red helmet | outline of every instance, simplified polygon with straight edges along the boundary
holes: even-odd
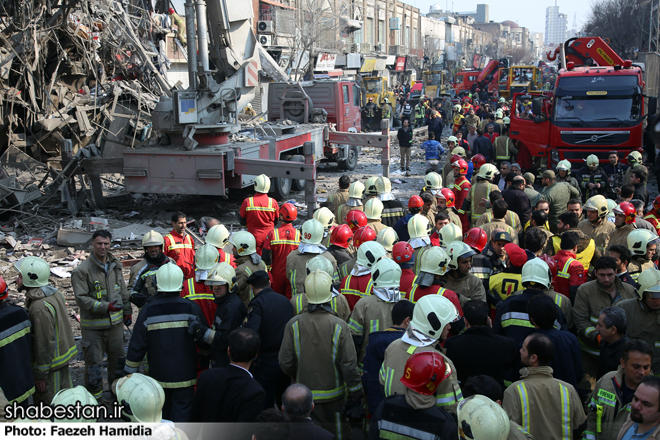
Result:
[[[4,279],[0,276],[0,300],[3,300],[7,298],[8,294],[8,288],[6,283]]]
[[[450,160],[450,164],[452,164],[457,161],[463,158],[461,157],[463,156],[457,155],[459,154],[455,154],[451,156]]]
[[[658,211],[660,208],[660,195],[658,196],[657,196],[653,202],[653,210],[654,210]]]
[[[622,202],[612,210],[613,213],[625,216],[625,224],[631,224],[635,223],[636,211],[635,206],[628,202]]]
[[[426,351],[412,354],[408,359],[405,364],[403,377],[400,379],[403,385],[415,392],[424,395],[433,395],[440,384],[444,380],[452,374],[452,369],[445,364],[444,358],[438,351]]]
[[[400,241],[393,246],[392,253],[393,258],[396,263],[404,263],[409,261],[413,258],[414,250],[409,243],[404,241]]]
[[[476,249],[481,253],[488,243],[488,235],[483,229],[479,228],[473,228],[468,231],[464,239],[464,243],[471,247]]]
[[[168,12],[170,13],[168,14],[174,14],[175,12],[173,8],[169,8]]]
[[[473,164],[474,168],[475,171],[479,170],[481,166],[483,166],[486,162],[486,161],[485,157],[481,154],[477,154],[473,156],[471,160]]]
[[[374,230],[370,227],[366,226],[361,226],[363,227],[358,228],[353,237],[353,243],[355,248],[359,248],[362,243],[370,241],[376,241],[377,235]]]
[[[346,225],[347,223],[354,233],[358,228],[366,226],[368,222],[366,215],[363,211],[355,209],[349,211],[346,217]]]
[[[345,224],[340,225],[335,227],[332,230],[330,238],[330,244],[338,246],[344,248],[348,248],[350,242],[353,236],[353,232],[349,226]]]
[[[451,189],[447,188],[443,188],[437,196],[435,197],[442,198],[446,201],[446,205],[448,209],[449,208],[455,207],[455,197],[454,193]]]
[[[287,222],[291,222],[297,219],[297,208],[291,203],[284,203],[280,208],[279,213],[282,218]]]
[[[476,88],[476,90],[474,91],[479,92],[480,90],[480,88]]]
[[[408,204],[408,208],[419,208],[423,207],[424,203],[421,197],[417,195],[414,195],[409,199]]]
[[[459,169],[459,174],[462,175],[466,175],[468,170],[468,166],[467,162],[463,159],[459,159],[458,161],[452,162],[452,167],[458,167]]]

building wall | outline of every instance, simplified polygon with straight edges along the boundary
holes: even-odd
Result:
[[[559,13],[559,6],[551,6],[546,8],[545,42],[548,47],[562,43],[566,40],[568,19],[566,14]]]

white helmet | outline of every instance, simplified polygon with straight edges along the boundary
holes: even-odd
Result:
[[[425,185],[428,190],[441,190],[442,188],[442,178],[438,173],[434,172],[429,172],[425,177]]]
[[[477,177],[482,178],[488,181],[491,181],[499,172],[496,166],[492,164],[486,164],[482,165],[479,169],[479,171]]]
[[[462,229],[455,224],[450,222],[450,223],[444,226],[440,231],[441,245],[446,248],[453,243],[457,241],[462,241],[463,237]]]
[[[365,182],[365,194],[368,195],[377,195],[378,193],[376,186],[376,180],[379,178],[376,176],[370,176]]]
[[[210,244],[206,244],[201,246],[196,250],[195,255],[195,265],[197,269],[202,270],[208,270],[212,268],[218,261],[219,255],[218,251],[216,247]]]
[[[256,192],[261,193],[268,193],[270,189],[271,184],[270,179],[267,175],[263,174],[260,175],[256,177],[255,176],[254,184],[254,188]]]
[[[648,244],[658,238],[658,237],[648,230],[644,229],[635,229],[628,234],[627,239],[627,245],[633,256],[645,256],[647,252],[647,248]]]
[[[365,204],[364,208],[364,212],[368,220],[380,220],[384,206],[381,200],[377,198],[370,198]]]
[[[305,280],[305,295],[309,304],[323,304],[329,302],[332,298],[332,276],[318,269],[308,274]]]
[[[567,160],[561,160],[557,165],[557,170],[561,170],[570,171],[571,169],[571,163]]]
[[[182,290],[184,277],[182,270],[175,263],[166,263],[159,268],[156,273],[157,289],[160,292],[177,292]]]
[[[324,229],[328,229],[335,224],[335,215],[327,207],[323,207],[316,210],[313,215],[313,218],[320,222],[323,226]]]
[[[447,138],[447,143],[452,142],[456,144],[458,142],[458,138],[457,137],[452,135]]]
[[[655,296],[660,292],[660,271],[654,268],[650,268],[643,271],[639,276],[637,281],[639,286],[637,293],[641,301],[642,300],[645,292],[649,292]]]
[[[551,273],[548,264],[540,258],[535,258],[526,262],[523,266],[521,276],[521,281],[524,285],[527,282],[535,282],[549,288],[551,281]]]
[[[643,158],[640,152],[635,150],[630,153],[627,157],[628,161],[628,165],[632,168],[637,165],[642,163]]]
[[[210,244],[219,249],[223,248],[228,242],[230,234],[226,227],[222,224],[218,224],[211,227],[206,236],[206,243]]]
[[[399,289],[402,270],[398,264],[391,259],[387,258],[383,258],[374,264],[371,271],[373,284],[373,288],[388,288],[395,287]]]
[[[354,198],[361,199],[365,190],[365,185],[359,181],[354,181],[356,182],[351,183],[349,187],[349,196],[350,198]]]
[[[116,392],[118,403],[124,406],[123,412],[132,422],[143,423],[160,423],[162,419],[162,410],[165,400],[165,395],[162,386],[154,379],[139,373],[134,373],[118,380],[116,384]]]
[[[256,240],[253,234],[247,231],[239,231],[233,234],[232,234],[228,241],[236,247],[239,256],[245,256],[250,255],[256,253]]]
[[[505,411],[496,403],[484,396],[480,395],[473,395],[458,403],[457,412],[460,439],[487,440],[505,440],[508,438],[510,429],[510,421]]]
[[[456,241],[451,244],[448,249],[450,260],[448,266],[449,270],[457,270],[459,265],[458,260],[460,258],[468,258],[476,254],[476,253],[470,246],[465,243],[461,241]]]
[[[586,165],[589,166],[594,167],[599,165],[601,163],[600,162],[597,156],[593,154],[592,154],[588,156],[586,160]]]
[[[407,226],[410,238],[412,239],[419,238],[426,238],[430,236],[431,226],[428,218],[420,214],[415,214],[410,219]]]
[[[388,254],[385,249],[380,243],[373,241],[369,241],[361,244],[358,250],[357,254],[356,263],[364,267],[371,268],[382,258]]]
[[[236,278],[236,274],[235,270],[228,262],[222,262],[215,265],[209,272],[208,278],[204,281],[206,285],[212,286],[215,285],[222,285],[227,284],[230,291],[233,289],[235,282]]]
[[[48,285],[50,273],[50,267],[48,263],[40,257],[30,256],[21,259],[14,264],[14,267],[20,272],[23,283],[26,287],[42,287]]]
[[[457,319],[459,314],[453,303],[448,299],[441,295],[426,295],[419,300],[415,305],[411,322],[411,326],[416,330],[431,339],[436,340],[440,338],[446,326]]]
[[[443,276],[447,271],[447,266],[449,262],[449,257],[445,251],[445,250],[440,247],[434,246],[423,252],[421,258],[420,271],[423,272]]]
[[[395,230],[391,227],[385,227],[379,231],[376,241],[382,245],[387,251],[391,252],[395,243],[398,241],[398,236]]]
[[[324,229],[322,224],[318,220],[314,219],[309,219],[303,223],[301,233],[301,242],[306,244],[319,245],[323,239]]]
[[[151,230],[145,234],[142,240],[142,247],[157,246],[164,246],[164,240],[163,236],[159,233],[153,230]]]
[[[381,176],[377,178],[376,183],[376,187],[378,194],[389,193],[391,192],[391,182],[389,178]]]
[[[316,270],[319,270],[326,273],[331,276],[333,275],[334,269],[331,262],[325,257],[321,255],[317,255],[311,259],[306,262],[306,270],[308,275]]]
[[[81,407],[94,405],[95,406],[99,405],[99,403],[95,397],[82,385],[79,385],[73,388],[70,388],[59,391],[54,397],[51,403],[51,406],[75,406],[79,401]],[[97,419],[71,419],[67,418],[59,419],[55,418],[54,423],[95,423]]]
[[[599,217],[601,218],[606,217],[609,211],[608,200],[604,196],[600,195],[595,195],[587,200],[583,208],[585,210],[592,210],[597,211]]]

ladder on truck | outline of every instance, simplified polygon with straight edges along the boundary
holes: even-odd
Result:
[[[179,39],[175,37],[174,40],[176,43],[179,49],[182,53],[187,62],[188,59],[187,52],[187,50],[181,43]]]

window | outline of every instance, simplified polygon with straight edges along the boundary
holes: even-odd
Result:
[[[343,102],[345,103],[349,103],[349,90],[348,85],[344,85],[342,86],[343,94]]]
[[[368,18],[366,24],[366,37],[365,39],[367,43],[373,43],[373,20],[372,18]]]
[[[355,85],[353,85],[353,89],[354,105],[360,107],[361,107],[360,98],[360,89]]]
[[[383,20],[379,20],[378,25],[378,33],[377,44],[384,44],[385,42],[385,23]]]
[[[273,16],[271,12],[271,5],[261,4],[260,7],[259,20],[262,21],[271,21],[273,20]]]

